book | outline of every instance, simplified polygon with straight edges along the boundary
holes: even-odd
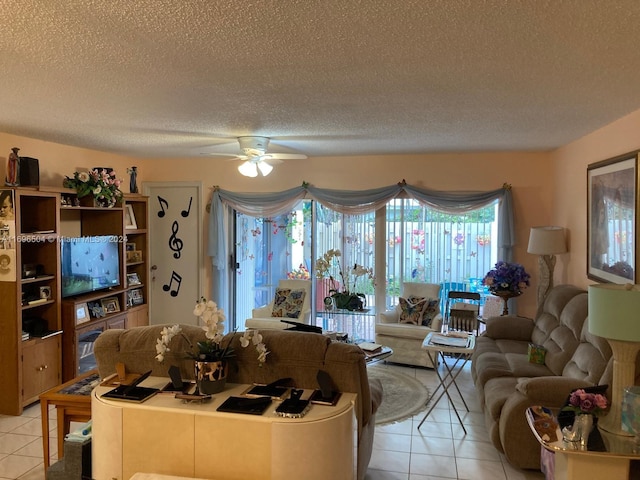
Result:
[[[468,336],[463,337],[457,336],[449,336],[441,334],[431,334],[430,344],[433,345],[447,346],[451,347],[466,348],[469,341]]]
[[[233,396],[226,399],[217,409],[217,411],[233,413],[240,413],[244,414],[261,415],[271,404],[273,400],[269,397],[260,397],[256,398],[238,397]]]
[[[359,347],[366,352],[373,353],[381,351],[383,345],[371,342],[363,342],[358,344]]]
[[[160,390],[156,388],[152,388],[127,385],[121,385],[109,391],[101,396],[105,398],[140,403],[145,401],[158,393]]]

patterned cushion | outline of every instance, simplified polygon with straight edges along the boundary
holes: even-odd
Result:
[[[439,312],[439,301],[436,299],[429,299],[421,297],[411,296],[406,299],[400,297],[399,302],[401,309],[399,323],[407,323],[425,326],[430,326],[433,319]]]
[[[401,310],[399,319],[399,323],[406,323],[418,325],[421,324],[422,320],[423,311],[428,304],[427,299],[412,297],[408,299],[400,297],[399,299],[399,303]]]
[[[275,297],[273,306],[272,317],[276,317],[299,318],[300,316],[306,292],[303,289],[297,290],[282,288],[276,288]]]

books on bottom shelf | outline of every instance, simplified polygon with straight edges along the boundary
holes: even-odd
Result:
[[[429,343],[432,345],[444,346],[462,348],[467,348],[469,344],[469,335],[462,336],[458,335],[447,335],[435,333],[431,335]]]

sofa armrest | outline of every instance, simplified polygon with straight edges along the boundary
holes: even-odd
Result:
[[[484,335],[493,339],[504,339],[524,341],[530,341],[534,327],[534,321],[529,318],[512,315],[504,315],[506,316],[491,317],[486,320],[486,329]]]
[[[384,312],[381,312],[378,319],[379,323],[398,323],[399,321],[399,313],[397,309],[392,309],[394,310],[388,310]]]
[[[565,402],[572,390],[585,387],[592,386],[591,382],[573,378],[558,376],[549,376],[547,377],[534,377],[519,380],[516,386],[516,390],[525,396],[532,405],[538,405],[550,407],[561,407]]]
[[[255,318],[268,318],[272,316],[273,306],[269,304],[264,306],[252,309],[252,317]]]
[[[433,319],[429,327],[427,327],[434,331],[439,332],[440,332],[442,326],[443,318],[442,314],[438,313]]]

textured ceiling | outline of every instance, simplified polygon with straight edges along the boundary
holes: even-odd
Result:
[[[640,21],[640,3],[636,0],[269,0],[134,0],[3,0],[0,4],[0,131],[62,143],[137,156],[188,156],[217,151],[238,153],[237,135],[259,135],[272,137],[271,152],[300,152],[311,156],[503,150],[545,150],[561,146],[640,108],[640,49],[634,34]]]

